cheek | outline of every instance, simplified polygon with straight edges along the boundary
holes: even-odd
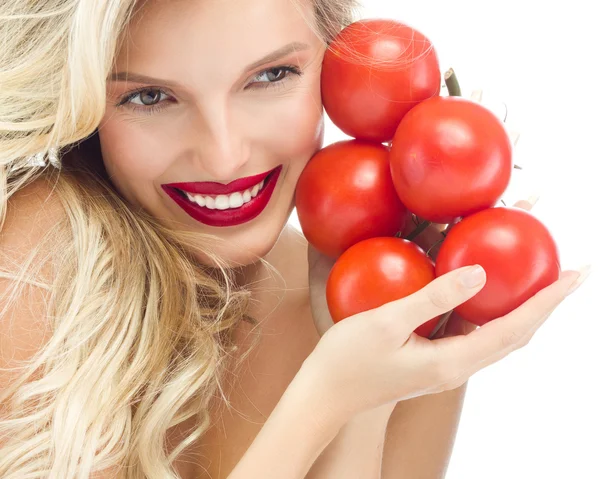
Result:
[[[272,123],[270,142],[273,150],[278,152],[281,157],[294,161],[302,161],[307,162],[314,152],[321,148],[323,140],[323,109],[319,93],[309,95],[297,95],[283,106],[277,115],[276,122]]]
[[[144,130],[143,125],[128,124],[113,117],[112,119],[101,123],[98,133],[103,160],[107,171],[117,182],[124,183],[118,179],[152,180],[161,174],[166,167],[162,161],[161,148],[165,147],[158,136],[149,135]]]

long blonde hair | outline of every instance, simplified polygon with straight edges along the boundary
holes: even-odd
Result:
[[[119,466],[119,478],[178,478],[171,464],[184,449],[198,439],[209,427],[209,400],[222,391],[219,380],[233,347],[230,332],[242,320],[253,321],[247,314],[250,292],[233,281],[231,274],[210,251],[210,238],[200,242],[198,235],[168,230],[141,209],[134,209],[121,198],[103,174],[96,130],[104,113],[107,78],[120,41],[139,4],[134,0],[1,0],[0,5],[0,157],[0,231],[6,216],[8,199],[19,190],[39,179],[51,186],[66,212],[65,219],[54,226],[16,271],[0,271],[0,277],[11,279],[11,288],[0,293],[4,305],[18,300],[26,283],[48,291],[47,313],[53,337],[24,365],[17,380],[0,392],[0,405],[8,405],[8,415],[0,420],[0,478],[14,479],[39,477],[61,479],[90,477],[93,472]],[[327,44],[340,29],[353,21],[358,5],[355,0],[314,0],[316,15],[307,22]],[[166,431],[196,415],[199,426],[167,456],[165,448]],[[56,145],[60,148],[62,168],[29,166],[25,158]],[[199,249],[220,266],[211,268],[200,266],[191,253]],[[52,257],[52,278],[43,277],[39,267]]]

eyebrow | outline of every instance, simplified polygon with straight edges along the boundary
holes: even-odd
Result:
[[[276,61],[288,55],[293,52],[306,50],[310,48],[308,44],[300,42],[293,42],[268,54],[262,58],[250,64],[244,70],[244,74],[267,63]],[[134,82],[146,84],[161,84],[170,87],[178,87],[179,85],[176,81],[156,78],[132,72],[123,71],[112,73],[109,77],[109,81],[113,81],[117,82],[124,81]]]

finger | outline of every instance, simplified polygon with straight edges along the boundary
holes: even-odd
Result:
[[[480,291],[485,284],[486,278],[485,272],[481,266],[474,265],[459,268],[436,278],[422,289],[402,299],[390,302],[378,308],[383,320],[397,322],[398,317],[403,318],[403,324],[412,332],[419,326],[437,316],[447,313],[472,297]]]
[[[503,350],[498,351],[487,358],[478,362],[468,366],[465,370],[459,373],[456,377],[452,377],[439,387],[440,392],[454,389],[461,386],[463,384],[478,371],[483,369],[499,361],[510,354],[514,349],[518,349],[527,345],[541,324],[550,317],[554,309],[550,313],[546,314],[539,323],[538,328],[536,328],[524,337],[517,347],[509,351]]]
[[[519,208],[527,211],[531,211],[533,205],[526,200],[520,200],[514,204],[515,209],[516,208]]]
[[[539,196],[535,195],[531,195],[527,200],[521,200],[517,201],[514,205],[514,207],[526,210],[527,211],[531,211],[539,199]]]
[[[512,312],[502,317],[487,323],[467,335],[450,338],[443,338],[435,342],[441,361],[456,363],[456,369],[471,370],[474,366],[478,371],[491,360],[496,361],[522,346],[566,296],[570,287],[579,275],[577,271],[564,271],[556,282],[543,289]]]

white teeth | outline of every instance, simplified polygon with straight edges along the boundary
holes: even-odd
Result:
[[[223,195],[218,195],[215,199],[215,208],[221,210],[228,209],[229,207],[229,200],[227,196]]]
[[[243,205],[244,203],[242,193],[236,192],[229,196],[229,207],[233,208],[237,208]]]
[[[193,198],[193,200],[201,206],[206,206],[206,202],[205,198],[201,195],[194,195]],[[188,195],[188,199],[190,196],[191,195]]]
[[[210,209],[217,209],[222,210],[241,207],[244,204],[252,200],[264,186],[265,180],[262,180],[260,183],[251,188],[247,189],[242,192],[235,192],[229,195],[208,196],[197,194],[193,194],[185,192],[188,199],[200,206]]]

